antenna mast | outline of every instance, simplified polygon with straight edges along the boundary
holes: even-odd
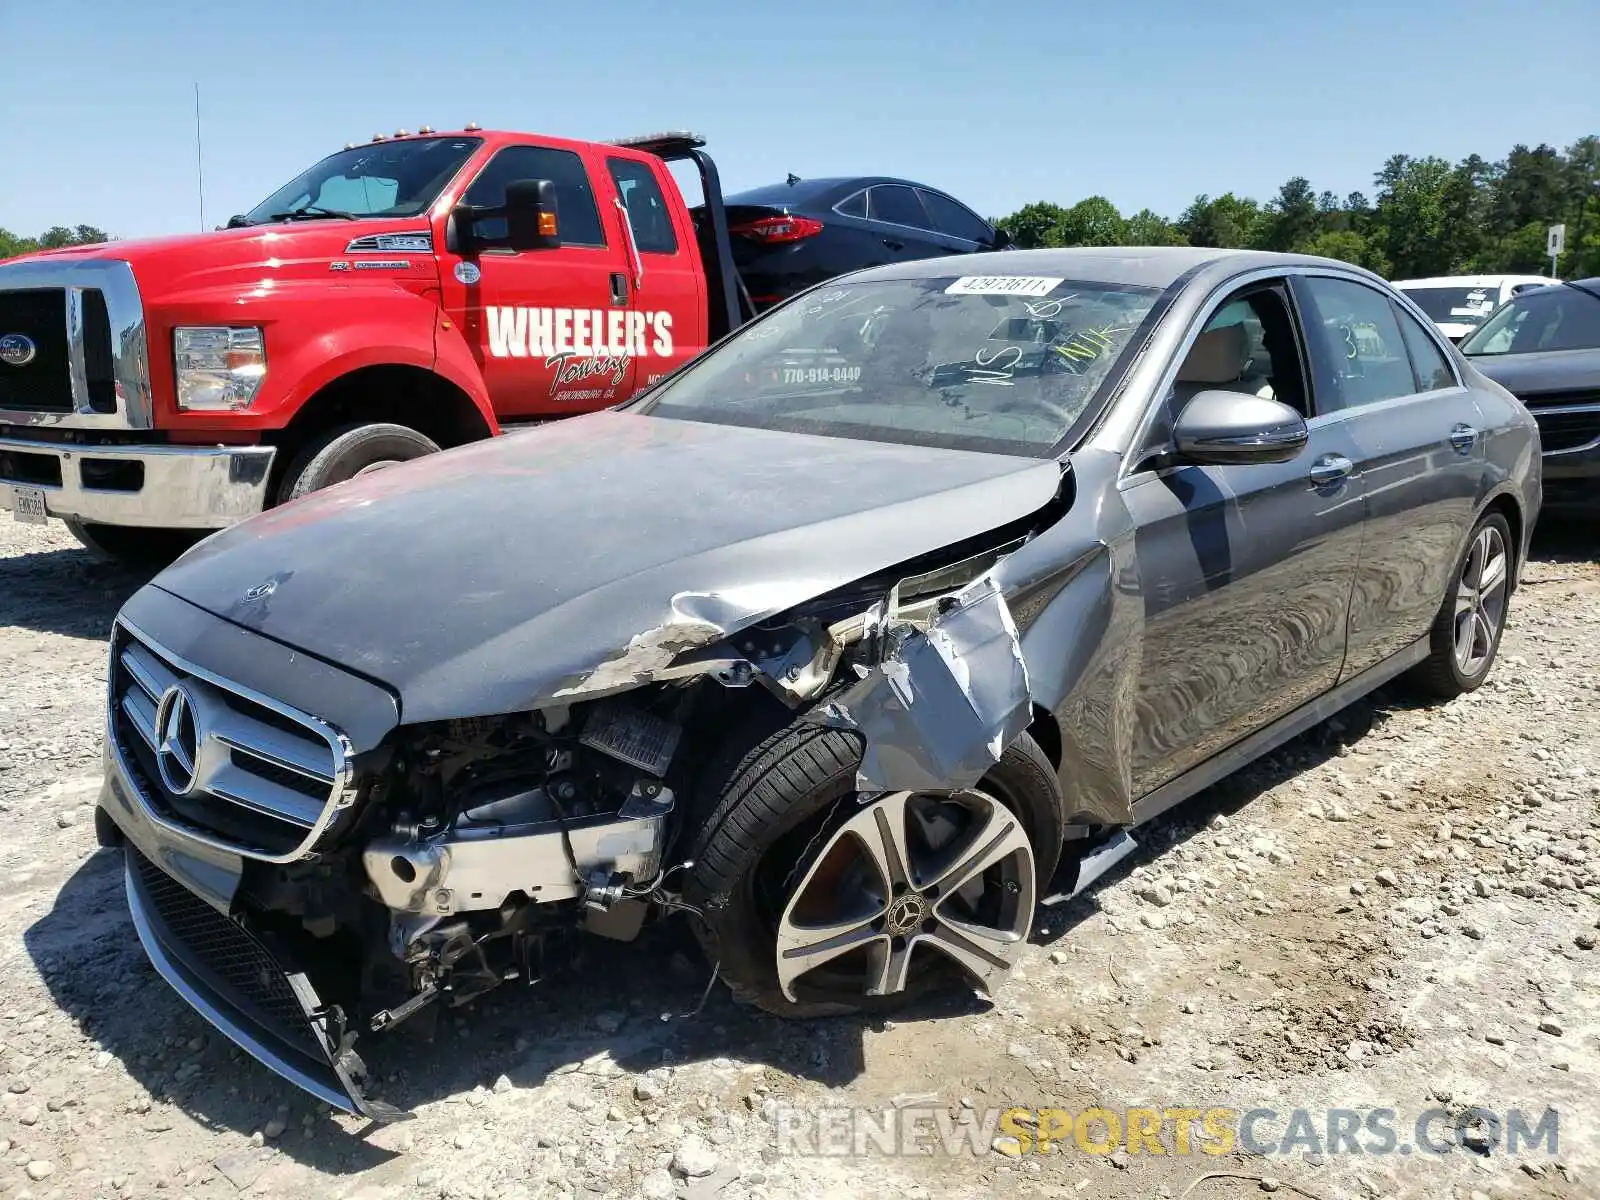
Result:
[[[201,131],[200,91],[197,80],[194,85],[195,99],[195,128],[197,173],[199,204],[200,229],[203,233],[206,228]]]

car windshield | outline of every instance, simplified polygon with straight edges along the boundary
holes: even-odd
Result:
[[[808,293],[745,328],[711,353],[645,396],[636,410],[665,417],[764,427],[803,433],[1047,457],[1091,408],[1161,293],[1156,289],[1056,278],[1017,276],[944,277],[839,284]]]
[[[327,157],[276,192],[245,215],[244,224],[256,225],[298,217],[381,216],[408,217],[422,213],[439,195],[482,141],[468,136],[407,139],[359,146]]]
[[[1499,288],[1494,286],[1445,286],[1409,287],[1401,289],[1433,321],[1440,324],[1479,325],[1498,304]]]
[[[1462,352],[1469,355],[1498,355],[1600,348],[1600,297],[1576,287],[1569,286],[1538,291],[1514,298],[1504,306],[1487,322],[1461,343]]]

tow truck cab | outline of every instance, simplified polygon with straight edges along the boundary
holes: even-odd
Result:
[[[674,132],[607,144],[469,128],[396,134],[332,154],[217,232],[34,253],[0,265],[0,506],[24,521],[63,517],[84,542],[120,558],[149,558],[310,490],[407,458],[500,433],[508,425],[573,415],[618,404],[691,358],[751,314],[732,262],[717,170],[698,136]],[[706,206],[696,222],[668,167],[686,161],[698,171]]]

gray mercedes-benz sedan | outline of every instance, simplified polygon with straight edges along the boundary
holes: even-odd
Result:
[[[1397,675],[1441,699],[1477,688],[1491,669],[1540,503],[1540,439],[1526,408],[1468,364],[1416,308],[1374,275],[1329,259],[1167,248],[1030,251],[901,264],[847,276],[791,299],[622,407],[436,455],[319,492],[206,539],[127,601],[112,632],[102,843],[123,848],[133,924],[156,967],[209,1021],[274,1070],[338,1107],[386,1118],[356,1043],[551,967],[573,934],[631,940],[648,921],[686,910],[720,975],[741,999],[792,1016],[886,1008],[941,984],[991,982],[1020,953],[1039,906],[1079,892],[1130,849],[1140,824]]]

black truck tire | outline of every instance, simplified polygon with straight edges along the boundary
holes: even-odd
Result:
[[[336,428],[310,441],[290,462],[278,485],[278,503],[284,503],[364,473],[438,452],[441,448],[431,439],[409,427],[390,423],[367,423]]]
[[[737,1000],[781,1016],[801,1018],[893,1011],[935,987],[954,983],[953,972],[924,972],[904,991],[888,995],[817,991],[791,1002],[784,994],[777,979],[775,918],[769,884],[774,868],[768,856],[780,858],[777,870],[796,880],[826,840],[811,832],[824,827],[855,791],[862,746],[858,737],[848,732],[797,720],[762,739],[739,759],[707,772],[699,811],[708,813],[696,834],[683,897],[704,913],[692,922],[698,940]],[[1014,742],[978,788],[992,790],[1021,820],[1034,850],[1037,895],[1054,872],[1062,844],[1061,804],[1055,770],[1034,741],[1025,734]]]
[[[165,566],[212,531],[106,525],[82,521],[75,518],[65,518],[64,522],[74,537],[97,557],[132,567],[148,568]]]

